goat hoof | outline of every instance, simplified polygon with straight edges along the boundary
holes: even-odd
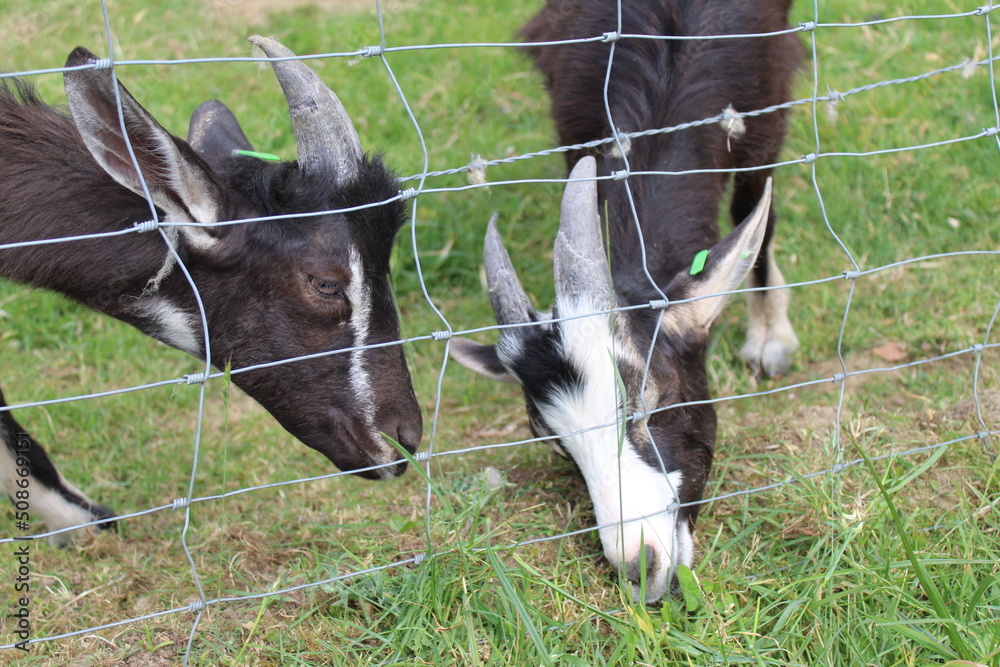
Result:
[[[761,357],[760,364],[764,371],[769,377],[774,378],[780,377],[786,375],[790,370],[792,363],[792,353],[785,345],[776,341],[769,341],[764,347]]]
[[[772,331],[763,341],[757,340],[748,340],[741,350],[740,355],[746,362],[751,370],[758,379],[765,375],[771,378],[777,378],[785,375],[790,371],[794,354],[799,344],[797,339],[793,332],[789,331],[784,335],[775,335]]]

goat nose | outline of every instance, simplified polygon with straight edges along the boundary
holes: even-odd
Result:
[[[416,452],[422,436],[422,420],[419,416],[415,419],[405,419],[400,422],[396,429],[395,435],[397,442],[405,448],[411,454]]]
[[[417,450],[422,434],[422,419],[419,415],[414,419],[403,419],[385,430],[385,434],[392,438],[410,454],[415,454]],[[405,473],[408,464],[397,451],[396,457],[400,462],[380,469],[380,475],[386,479],[398,477]]]
[[[626,564],[626,577],[628,581],[636,586],[640,586],[642,578],[642,572],[641,568],[642,560],[642,553],[638,553],[633,559]],[[658,565],[658,560],[659,556],[655,550],[650,544],[644,545],[645,565],[645,578],[647,582],[651,582]]]

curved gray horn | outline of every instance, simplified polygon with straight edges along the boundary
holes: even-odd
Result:
[[[591,295],[597,296],[601,304],[613,305],[608,265],[602,240],[596,181],[596,160],[588,156],[579,160],[570,175],[569,179],[591,179],[587,180],[572,180],[567,183],[562,200],[560,226],[554,248],[555,289],[557,297]]]
[[[304,170],[317,172],[332,171],[340,182],[350,180],[356,175],[363,154],[358,135],[351,120],[339,99],[321,80],[318,75],[301,60],[285,60],[272,62],[275,74],[282,88],[288,104],[297,146],[299,163]],[[256,35],[248,39],[269,58],[295,57],[294,53],[275,40]]]
[[[502,325],[525,323],[532,320],[531,314],[533,310],[515,272],[508,253],[505,248],[497,230],[497,221],[498,217],[495,213],[489,222],[484,245],[484,261],[490,300],[498,323]]]

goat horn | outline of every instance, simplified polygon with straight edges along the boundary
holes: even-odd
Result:
[[[484,245],[484,261],[490,301],[499,325],[518,324],[531,321],[532,308],[527,296],[516,275],[508,253],[503,244],[496,225],[498,217],[495,213],[489,222]]]
[[[272,62],[275,74],[282,88],[288,104],[297,146],[299,163],[307,172],[333,172],[338,181],[349,181],[356,175],[363,153],[357,133],[350,118],[336,94],[323,83],[317,74],[301,60],[285,60]],[[248,40],[269,58],[294,58],[295,54],[275,40],[256,35]]]
[[[600,297],[603,305],[611,306],[611,292],[608,265],[602,240],[596,181],[596,160],[590,155],[578,161],[571,173],[562,200],[560,224],[554,247],[555,288],[557,296],[595,295]]]

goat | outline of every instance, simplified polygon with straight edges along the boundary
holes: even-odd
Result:
[[[496,346],[455,339],[451,349],[456,360],[490,378],[514,378],[523,388],[531,430],[577,464],[592,498],[605,557],[632,584],[635,601],[657,602],[676,581],[676,567],[694,562],[693,528],[714,454],[717,426],[705,365],[710,329],[725,304],[721,293],[735,289],[750,274],[750,286],[784,286],[770,247],[775,218],[771,205],[771,169],[750,170],[735,177],[730,211],[736,228],[720,242],[716,219],[729,175],[722,170],[773,164],[783,141],[785,120],[781,111],[747,118],[745,135],[730,138],[715,124],[631,140],[631,147],[573,151],[566,159],[574,167],[565,190],[554,256],[556,298],[551,315],[533,310],[492,221],[485,242],[485,264],[492,307],[500,325],[535,325],[503,328]],[[598,36],[610,31],[684,37],[784,31],[790,0],[722,1],[659,0],[621,3],[621,28],[615,2],[592,0],[550,0],[523,31],[529,51],[544,76],[561,144],[572,145],[612,136],[603,95],[611,43],[593,42],[553,46],[531,45],[538,42]],[[607,96],[614,124],[625,133],[716,117],[730,105],[737,111],[750,111],[787,101],[802,46],[787,34],[765,38],[725,39],[626,39],[616,42]],[[775,376],[787,371],[798,343],[788,319],[785,291],[751,292],[749,339],[741,352],[751,364]],[[644,175],[607,179],[623,171],[703,172],[660,178]],[[665,294],[668,307],[610,311],[630,306],[660,303]],[[601,212],[606,212],[607,250],[602,246]]]
[[[399,340],[399,324],[389,281],[390,253],[405,216],[396,178],[377,156],[364,155],[354,126],[337,96],[300,60],[274,61],[273,67],[289,106],[299,159],[279,163],[244,153],[253,149],[231,111],[216,99],[200,105],[192,115],[187,142],[169,134],[86,49],[79,47],[68,56],[64,78],[70,117],[42,103],[27,83],[17,80],[0,86],[0,245],[125,230],[150,219],[152,210],[143,193],[143,179],[160,221],[185,224],[163,227],[168,245],[159,234],[139,233],[53,244],[0,249],[0,276],[16,282],[51,290],[127,323],[163,343],[204,359],[208,348],[213,366],[233,368],[232,381],[269,411],[286,430],[342,468],[370,478],[391,478],[404,472],[407,463],[385,435],[414,452],[422,435],[422,418],[401,346],[360,347]],[[17,479],[30,475],[31,510],[54,531],[117,516],[93,502],[60,475],[41,447],[13,417],[0,394],[0,435],[5,445],[0,465],[5,491],[14,498]],[[293,53],[274,40],[254,36],[251,41],[270,58],[295,58]],[[174,270],[173,252],[182,261],[198,290],[196,295],[181,270]],[[285,218],[229,225],[215,223],[274,215]],[[211,345],[203,336],[197,296],[203,304]],[[305,355],[319,355],[305,361],[267,365]],[[322,354],[348,348],[344,354]]]

